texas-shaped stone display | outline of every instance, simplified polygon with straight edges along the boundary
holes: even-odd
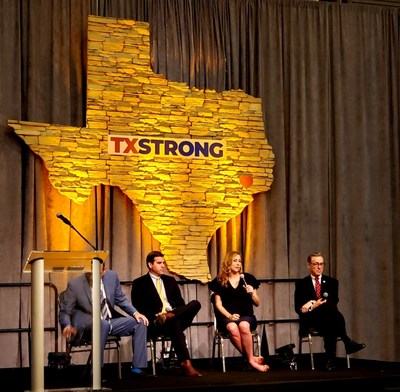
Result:
[[[31,149],[42,158],[48,170],[51,183],[61,193],[77,203],[83,203],[89,196],[94,186],[102,184],[119,187],[135,204],[145,225],[159,242],[170,272],[206,283],[210,278],[207,256],[208,243],[218,228],[240,213],[253,199],[254,194],[269,190],[273,180],[274,153],[265,136],[261,100],[238,90],[220,92],[190,88],[184,83],[169,81],[162,75],[152,72],[150,57],[150,35],[148,23],[90,16],[88,26],[88,50],[86,127],[9,120],[9,124]]]

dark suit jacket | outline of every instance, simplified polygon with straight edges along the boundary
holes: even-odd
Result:
[[[295,287],[295,309],[299,316],[299,336],[306,336],[310,328],[317,330],[320,335],[324,337],[324,347],[328,356],[335,357],[336,353],[336,349],[337,337],[339,337],[345,342],[351,340],[347,335],[344,317],[338,308],[339,294],[339,283],[337,279],[322,274],[321,285],[321,294],[327,293],[326,302],[312,310],[304,313],[301,312],[301,307],[309,301],[317,299],[311,276],[306,277],[297,281]]]
[[[295,310],[300,316],[304,314],[300,310],[302,306],[306,303],[311,300],[317,300],[316,294],[310,274],[304,278],[296,281],[295,288]],[[337,279],[324,275],[322,275],[321,284],[321,294],[328,293],[327,302],[324,306],[332,307],[336,308],[339,301],[338,293],[339,287],[339,283]]]
[[[336,344],[336,336],[340,336],[345,335],[344,319],[337,306],[339,300],[338,295],[338,291],[339,283],[337,279],[324,275],[322,275],[321,284],[321,294],[327,293],[327,302],[320,306],[310,312],[302,313],[300,308],[310,300],[317,300],[316,294],[311,277],[310,275],[297,281],[295,285],[295,310],[299,315],[299,335],[304,336],[309,328],[316,328],[321,334],[325,336],[335,337],[332,341],[332,345]]]
[[[132,281],[131,296],[131,301],[138,311],[146,316],[150,322],[154,320],[156,316],[162,309],[162,302],[149,273],[148,273]],[[174,277],[166,275],[160,275],[164,285],[168,301],[173,309],[177,307],[185,305],[185,302],[183,298],[178,284]]]

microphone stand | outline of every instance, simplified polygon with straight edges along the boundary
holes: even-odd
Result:
[[[71,223],[70,226],[85,242],[91,246],[93,250],[97,251],[98,249],[87,240]]]

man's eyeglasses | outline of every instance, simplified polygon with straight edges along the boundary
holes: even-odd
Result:
[[[322,263],[314,262],[313,262],[311,263],[310,264],[314,267],[323,267],[327,264],[323,262]]]

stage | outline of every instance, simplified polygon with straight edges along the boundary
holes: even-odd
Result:
[[[316,355],[316,370],[310,370],[309,356],[305,354],[300,358],[296,358],[297,370],[291,370],[289,364],[276,357],[270,357],[267,362],[272,366],[268,372],[262,373],[247,369],[241,360],[234,358],[227,358],[227,370],[224,374],[218,360],[213,365],[211,360],[194,360],[193,363],[204,376],[192,378],[184,376],[179,368],[173,367],[167,370],[158,365],[156,377],[151,376],[147,378],[134,378],[129,371],[129,363],[123,363],[122,374],[122,380],[118,379],[117,364],[106,364],[102,374],[102,386],[104,390],[146,392],[159,391],[166,392],[180,390],[210,391],[234,390],[250,392],[255,391],[291,391],[295,389],[299,391],[336,391],[342,388],[360,391],[367,390],[376,392],[385,391],[400,391],[400,362],[383,362],[367,360],[351,359],[351,368],[347,370],[345,358],[339,358],[336,370],[326,371],[323,367],[322,358]],[[91,390],[90,369],[83,365],[72,365],[63,369],[45,368],[45,389],[58,391]],[[2,384],[9,386],[6,391],[21,392],[30,390],[30,368],[11,368],[9,369],[0,369]]]

